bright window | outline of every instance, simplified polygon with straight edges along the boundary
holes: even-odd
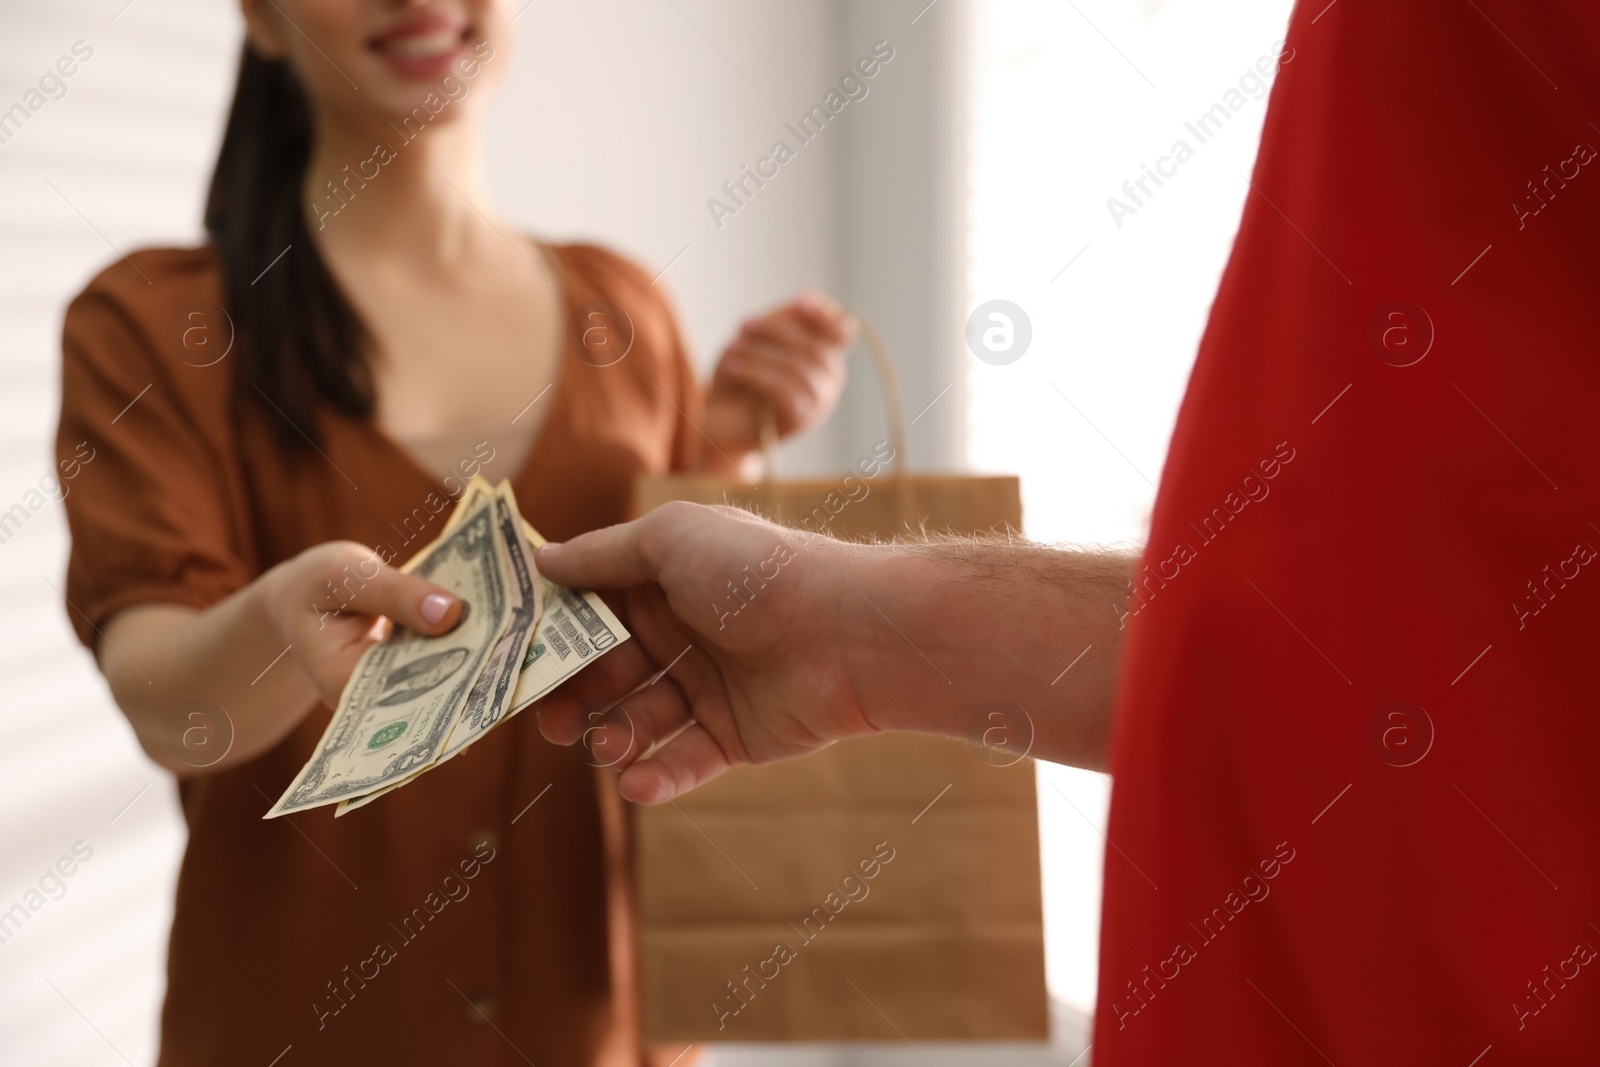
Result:
[[[968,359],[968,458],[973,468],[1022,474],[1026,531],[1036,539],[1059,542],[1142,541],[1181,395],[1241,213],[1264,114],[1266,82],[1254,68],[1275,54],[1291,7],[1289,0],[1238,0],[1229,4],[1150,0],[972,0],[968,235],[969,312],[996,298],[1018,305],[1031,320],[1032,342],[1024,355],[1007,365]],[[1040,781],[1049,981],[1054,995],[1082,1009],[1093,1006],[1108,777],[1041,766]],[[1195,134],[1188,126],[1211,108],[1244,102]],[[1062,647],[1056,660],[1039,666],[1053,677],[1082,650]]]

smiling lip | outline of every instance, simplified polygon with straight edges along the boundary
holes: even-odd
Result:
[[[414,80],[434,79],[443,76],[465,49],[468,27],[464,22],[437,15],[425,15],[400,22],[369,39],[367,47],[401,77]]]

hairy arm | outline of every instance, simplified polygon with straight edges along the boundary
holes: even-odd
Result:
[[[541,729],[555,743],[605,745],[608,756],[626,746],[621,787],[625,797],[643,803],[661,803],[735,766],[801,756],[838,740],[889,729],[967,737],[984,734],[984,706],[997,701],[1024,713],[1006,726],[1032,725],[1032,755],[1093,768],[1105,768],[1121,635],[1119,620],[1134,562],[1127,553],[1069,552],[1031,545],[972,542],[884,546],[848,544],[767,523],[737,509],[671,504],[635,521],[541,549],[540,570],[559,584],[615,590],[618,606],[635,637],[565,685],[540,705]]]
[[[1125,604],[1136,557],[1126,553],[1055,549],[1030,543],[969,540],[922,546],[863,547],[851,553],[837,611],[844,653],[870,722],[879,729],[938,733],[979,743],[990,724],[1031,735],[1032,756],[1096,770],[1106,769],[1115,682],[1122,644],[1119,606]]]

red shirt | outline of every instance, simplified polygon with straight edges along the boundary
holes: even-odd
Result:
[[[1098,1066],[1192,1064],[1535,1064],[1600,1062],[1600,774],[1600,655],[1600,508],[1595,421],[1600,390],[1600,163],[1600,9],[1572,0],[1520,5],[1507,0],[1314,0],[1295,11],[1245,214],[1180,415],[1133,604],[1116,723],[1095,1061]]]

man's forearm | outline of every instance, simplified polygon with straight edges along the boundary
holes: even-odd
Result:
[[[1030,544],[956,541],[926,546],[860,547],[846,553],[839,603],[842,645],[869,721],[882,729],[938,733],[979,742],[996,726],[1007,750],[1101,771],[1106,768],[1114,690],[1123,634],[1120,621],[1135,563],[1134,554],[1063,551]]]

